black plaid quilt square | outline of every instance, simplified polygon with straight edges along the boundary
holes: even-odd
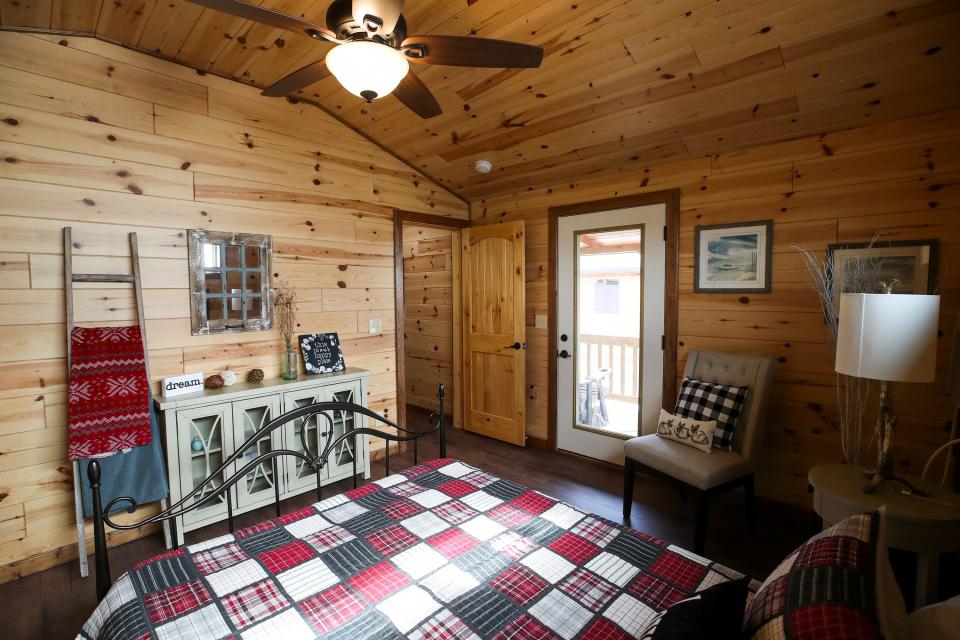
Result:
[[[745,387],[738,387],[684,378],[674,411],[677,416],[698,420],[716,420],[717,424],[712,445],[715,448],[732,451],[735,429],[749,390]]]
[[[449,608],[482,638],[492,637],[495,631],[514,619],[522,613],[522,609],[517,606],[515,602],[500,592],[487,585],[483,585],[465,594],[451,603]]]

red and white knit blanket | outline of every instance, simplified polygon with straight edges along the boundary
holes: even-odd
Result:
[[[149,444],[151,440],[148,381],[146,372],[143,342],[139,326],[127,327],[74,328],[71,335],[72,363],[68,393],[69,431],[68,456],[72,461],[116,452],[123,449]]]

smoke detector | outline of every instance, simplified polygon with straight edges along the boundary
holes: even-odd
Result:
[[[492,171],[493,165],[490,161],[481,159],[475,161],[474,166],[475,172],[482,174],[487,174]]]

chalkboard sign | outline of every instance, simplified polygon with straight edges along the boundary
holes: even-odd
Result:
[[[305,368],[307,374],[319,374],[343,371],[346,368],[337,333],[320,333],[316,334],[298,336]]]

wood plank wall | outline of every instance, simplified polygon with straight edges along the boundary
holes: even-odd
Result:
[[[680,162],[656,165],[601,178],[580,180],[471,202],[474,225],[521,218],[527,221],[528,437],[547,438],[547,359],[554,353],[545,330],[534,329],[535,314],[547,314],[547,207],[670,188],[681,189],[679,373],[692,349],[706,349],[762,354],[777,359],[776,372],[758,487],[762,494],[789,502],[808,503],[806,472],[817,464],[841,460],[836,421],[833,355],[818,303],[795,245],[805,246],[824,256],[828,243],[869,241],[878,233],[881,241],[936,238],[940,241],[939,278],[943,298],[937,383],[912,386],[899,392],[898,462],[905,471],[919,473],[926,458],[947,439],[951,414],[945,383],[949,359],[949,343],[960,306],[960,112],[952,111]],[[694,229],[696,225],[774,219],[773,291],[769,294],[693,294]]]
[[[301,298],[300,332],[339,331],[348,364],[371,369],[369,406],[392,417],[396,416],[392,212],[396,208],[467,218],[467,205],[313,106],[263,98],[254,89],[96,40],[0,33],[0,219],[0,582],[75,557],[70,465],[66,462],[65,353],[62,226],[73,226],[75,269],[86,272],[129,272],[128,231],[139,233],[152,378],[187,372],[233,369],[241,376],[255,366],[276,377],[281,345],[278,332],[190,336],[186,231],[191,228],[270,234],[275,242],[274,278],[295,285]],[[77,289],[77,320],[103,324],[132,322],[134,306],[129,289],[101,286]],[[383,335],[368,335],[368,319],[383,319]]]
[[[436,392],[438,383],[446,385],[448,408],[456,406],[454,382],[453,297],[453,247],[459,247],[459,231],[405,224],[403,229],[405,333],[405,371],[407,404],[434,411],[437,406]]]

